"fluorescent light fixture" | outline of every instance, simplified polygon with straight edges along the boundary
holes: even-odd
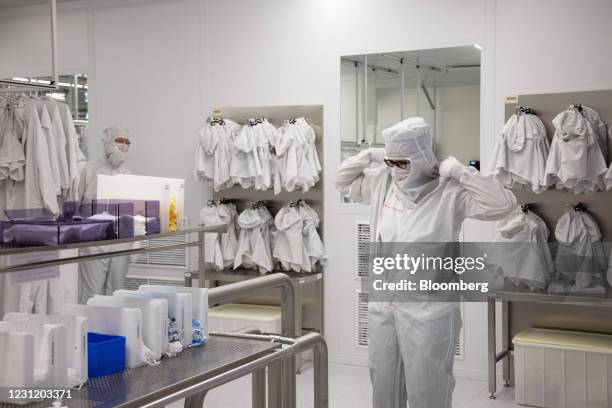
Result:
[[[58,84],[59,86],[73,88],[74,86],[74,84],[62,82],[59,82]],[[77,88],[82,89],[87,89],[87,85],[83,85],[79,84],[78,83]]]
[[[62,101],[64,101],[66,100],[65,95],[64,93],[58,93],[54,92],[49,94],[48,94],[51,98]]]
[[[473,46],[479,50],[482,50],[482,46],[479,44],[473,44]]]
[[[12,80],[21,82],[30,83],[36,83],[41,84],[50,85],[51,82],[48,80],[32,79],[17,77],[13,77]]]

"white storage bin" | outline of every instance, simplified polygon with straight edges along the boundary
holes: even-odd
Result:
[[[210,331],[223,332],[233,332],[248,327],[254,327],[259,329],[265,333],[270,333],[281,334],[281,312],[280,307],[276,306],[237,304],[226,304],[211,308],[208,310],[208,322]]]
[[[180,231],[182,224],[182,220],[184,212],[184,197],[185,193],[184,188],[185,181],[181,179],[154,177],[133,175],[119,174],[114,176],[104,175],[98,175],[97,182],[97,199],[104,199],[150,200],[156,200],[160,202],[160,226],[162,234],[168,232],[169,222],[169,206],[171,197],[176,200],[177,220],[177,226]]]
[[[515,391],[515,399],[518,404],[540,407],[567,408],[612,407],[612,335],[586,333],[544,329],[529,329],[523,331],[514,337]]]

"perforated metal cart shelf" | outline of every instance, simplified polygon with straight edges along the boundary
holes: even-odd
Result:
[[[153,403],[161,398],[199,383],[227,371],[255,360],[280,348],[280,344],[260,340],[211,336],[206,345],[189,349],[173,358],[163,359],[159,365],[142,367],[126,370],[120,373],[89,380],[81,390],[72,390],[72,398],[63,400],[63,406],[79,408],[84,407],[99,408],[124,407],[141,407]],[[28,404],[27,408],[45,408],[53,406],[51,399],[40,402]],[[18,407],[13,404],[0,404],[1,408]]]

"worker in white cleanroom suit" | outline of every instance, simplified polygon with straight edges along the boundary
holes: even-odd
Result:
[[[97,175],[132,174],[125,162],[131,143],[131,139],[127,130],[115,127],[111,127],[104,130],[103,145],[103,157],[95,161],[87,163],[81,172],[78,188],[81,202],[89,202],[97,198]],[[114,257],[79,263],[79,303],[85,304],[89,298],[95,295],[112,295],[114,291],[123,288],[129,267],[129,257]],[[112,251],[130,249],[129,243],[122,245],[113,245],[90,248],[81,250],[81,254],[95,254]]]
[[[405,120],[383,131],[386,148],[369,148],[343,162],[336,174],[334,181],[336,188],[353,200],[371,204],[370,228],[374,242],[456,242],[464,219],[499,220],[509,214],[517,205],[513,194],[491,179],[483,177],[476,169],[464,166],[451,156],[439,165],[433,152],[429,126],[423,119],[418,117]],[[410,408],[451,408],[454,385],[453,368],[455,348],[462,323],[458,304],[453,302],[403,302],[391,301],[369,303],[369,358],[370,374],[373,387],[373,407],[381,408],[406,406],[401,379],[405,377],[405,387]]]

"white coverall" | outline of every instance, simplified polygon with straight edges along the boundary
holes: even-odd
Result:
[[[488,251],[489,261],[502,268],[505,277],[518,286],[524,284],[533,290],[545,290],[551,279],[555,269],[548,242],[550,232],[544,221],[536,214],[530,211],[524,212],[519,207],[505,219],[497,223],[494,244]]]
[[[79,263],[79,304],[86,304],[88,299],[96,295],[112,295],[115,290],[123,289],[129,266],[129,257],[114,257]],[[120,145],[115,144],[115,139],[120,138],[130,139],[127,130],[112,127],[104,130],[105,135],[103,139],[104,147],[103,158],[93,162],[88,162],[81,172],[79,183],[79,196],[82,202],[90,202],[97,197],[97,175],[132,174],[124,162],[127,151],[123,146],[120,151]],[[122,244],[88,248],[80,250],[81,255],[96,254],[113,251],[131,249],[131,244]]]
[[[514,195],[492,180],[484,177],[475,169],[463,166],[454,158],[447,159],[440,165],[440,178],[436,174],[437,163],[431,147],[429,128],[422,118],[410,118],[384,131],[385,148],[370,148],[344,161],[336,173],[334,182],[337,189],[354,200],[371,204],[370,228],[373,233],[372,240],[380,242],[454,242],[458,237],[463,221],[467,218],[486,220],[500,220],[516,207]],[[373,407],[380,408],[405,407],[405,401],[402,395],[402,368],[410,408],[448,408],[452,406],[454,352],[461,326],[460,310],[458,304],[441,302],[372,302],[369,306],[369,358],[370,374],[373,387]],[[409,161],[410,169],[402,170],[379,165],[383,158]]]
[[[506,122],[496,143],[493,153],[493,160],[494,168],[492,172],[495,179],[509,188],[520,187],[528,188],[535,193],[540,193],[548,188],[547,179],[545,174],[546,164],[550,146],[544,125],[535,114],[521,113],[514,115]]]

